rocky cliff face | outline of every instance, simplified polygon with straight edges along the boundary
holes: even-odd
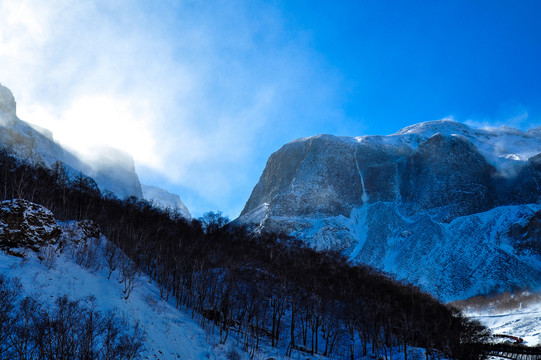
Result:
[[[285,232],[299,237],[318,249],[338,249],[354,260],[377,267],[416,284],[444,300],[450,300],[488,292],[541,285],[541,255],[521,250],[527,236],[535,243],[541,241],[530,228],[541,207],[541,133],[536,129],[525,132],[509,128],[487,130],[477,129],[449,120],[442,120],[410,126],[390,136],[337,137],[326,135],[300,139],[286,145],[271,156],[261,177],[238,220],[264,231]],[[521,236],[511,229],[521,223]]]
[[[63,149],[49,137],[36,130],[29,124],[19,119],[16,115],[16,104],[13,95],[9,89],[0,84],[0,145],[9,149],[21,157],[31,162],[45,166],[50,165],[59,159],[63,159],[65,155]]]
[[[260,181],[256,186],[242,214],[264,203],[274,204],[269,210],[271,215],[284,216],[305,216],[316,215],[321,216],[348,215],[352,207],[362,205],[363,186],[355,166],[351,166],[355,161],[355,143],[348,139],[325,135],[294,142],[274,153],[269,160]],[[333,178],[332,182],[327,180]]]
[[[128,196],[134,196],[138,198],[143,198],[141,187],[135,168],[133,159],[130,155],[115,149],[101,149],[91,161],[84,161],[79,157],[63,148],[53,140],[51,132],[45,129],[40,129],[21,120],[17,117],[15,100],[10,90],[0,84],[0,147],[5,147],[27,161],[44,166],[49,167],[57,161],[61,161],[70,167],[90,177],[94,178],[101,190],[111,192],[122,199]]]

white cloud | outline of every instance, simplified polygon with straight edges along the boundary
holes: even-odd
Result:
[[[224,210],[232,216],[241,209],[266,160],[254,152],[265,143],[275,151],[277,145],[268,143],[276,134],[293,136],[306,117],[319,111],[307,103],[333,102],[335,78],[326,74],[325,67],[292,29],[288,29],[277,9],[263,2],[227,1],[189,1],[155,2],[138,1],[0,0],[0,82],[11,88],[17,100],[19,117],[50,129],[59,141],[83,150],[99,143],[106,143],[131,153],[142,170],[156,172],[169,181],[196,193],[210,205]],[[197,208],[203,204],[187,204]]]

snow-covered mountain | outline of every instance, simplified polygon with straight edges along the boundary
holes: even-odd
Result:
[[[333,249],[341,251],[354,261],[371,265],[415,284],[443,300],[453,300],[484,293],[527,287],[535,288],[541,285],[541,238],[538,224],[541,217],[541,129],[533,129],[525,132],[512,128],[478,129],[450,120],[439,120],[413,125],[388,136],[339,137],[324,135],[300,139],[285,145],[270,157],[262,174],[237,222],[247,224],[262,230],[283,232],[297,236],[318,249]]]
[[[176,212],[188,220],[193,219],[188,209],[177,194],[174,194],[167,191],[158,187],[142,184],[141,183],[143,194],[145,200],[149,201],[158,207],[166,210],[170,210]]]
[[[63,148],[54,139],[50,131],[28,123],[18,118],[16,114],[16,103],[13,95],[10,90],[0,84],[0,146],[5,147],[27,161],[49,167],[53,165],[56,161],[60,161],[69,167],[94,179],[102,191],[108,191],[122,199],[129,196],[134,196],[138,198],[143,198],[141,187],[135,168],[133,158],[128,154],[116,149],[108,148],[96,149],[93,158],[84,160],[76,154]]]

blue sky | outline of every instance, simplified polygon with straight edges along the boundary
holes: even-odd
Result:
[[[414,123],[450,117],[479,126],[507,125],[525,129],[541,125],[541,32],[538,22],[541,17],[541,1],[248,1],[238,0],[180,1],[140,1],[0,0],[0,81],[15,92],[20,118],[50,128],[60,142],[88,153],[96,143],[108,144],[133,153],[142,182],[177,192],[196,217],[209,210],[220,210],[233,219],[238,215],[261,174],[269,155],[295,138],[325,133],[341,135],[389,134]]]
[[[324,1],[310,7],[311,1],[302,1],[288,10],[292,12],[301,26],[311,30],[312,38],[311,46],[326,57],[327,61],[339,70],[346,82],[349,90],[344,110],[351,118],[364,120],[368,133],[388,133],[414,122],[452,115],[461,122],[468,119],[491,122],[505,122],[519,113],[528,112],[530,121],[516,126],[531,124],[539,120],[541,92],[541,67],[539,63],[541,52],[539,17],[541,13],[541,3],[537,1],[365,1],[343,3],[339,7]]]

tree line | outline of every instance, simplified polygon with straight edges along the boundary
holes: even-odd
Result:
[[[200,220],[187,221],[176,213],[154,208],[150,203],[133,198],[119,199],[111,194],[102,194],[93,180],[81,174],[70,177],[64,165],[59,162],[50,168],[32,167],[4,151],[0,153],[0,199],[23,198],[49,208],[57,219],[89,219],[96,223],[107,238],[132,259],[136,271],[143,271],[157,284],[164,299],[174,301],[179,309],[187,309],[205,326],[210,326],[218,332],[222,343],[233,338],[253,354],[264,340],[274,347],[283,348],[288,356],[294,351],[328,355],[340,353],[353,359],[372,353],[390,359],[395,351],[401,351],[407,360],[409,347],[421,347],[459,359],[477,359],[482,356],[472,351],[472,345],[482,341],[489,332],[477,322],[466,318],[457,310],[442,304],[416,287],[402,283],[366,266],[352,264],[336,251],[317,252],[296,239],[282,234],[255,234],[242,227],[230,225],[220,214],[209,213]],[[114,247],[110,247],[111,268],[115,267]]]

